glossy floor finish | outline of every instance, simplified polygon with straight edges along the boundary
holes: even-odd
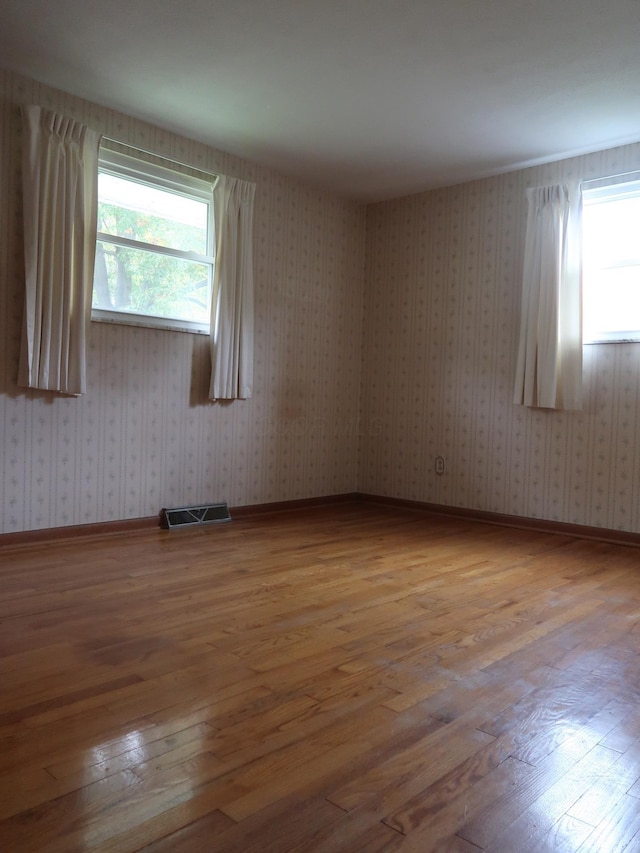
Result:
[[[265,516],[197,530],[152,531],[107,538],[17,548],[0,551],[0,850],[4,851],[223,851],[420,851],[640,851],[640,551],[636,549],[356,504]]]

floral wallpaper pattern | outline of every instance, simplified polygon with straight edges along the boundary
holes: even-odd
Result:
[[[162,507],[227,500],[230,507],[353,492],[357,484],[357,424],[359,415],[365,220],[362,206],[299,185],[273,172],[7,72],[0,74],[0,486],[0,533],[156,515]],[[253,399],[221,405],[207,402],[209,359],[207,338],[183,333],[96,323],[91,324],[87,395],[77,399],[35,393],[15,386],[22,314],[22,230],[19,181],[20,141],[19,103],[38,103],[78,118],[112,138],[204,169],[238,176],[256,183],[255,238],[256,324],[255,390]]]
[[[361,442],[359,488],[363,492],[431,503],[615,529],[640,532],[640,344],[593,345],[584,348],[585,407],[581,413],[530,410],[512,404],[520,316],[522,259],[525,224],[525,188],[576,178],[586,179],[640,170],[640,143],[370,206],[368,212],[364,358],[367,371],[363,388],[362,421],[369,425]],[[445,456],[445,474],[435,474],[435,456]]]

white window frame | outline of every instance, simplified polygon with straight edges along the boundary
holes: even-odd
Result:
[[[179,164],[173,169],[110,149],[100,148],[99,171],[155,188],[166,190],[191,199],[206,203],[208,207],[207,222],[207,238],[206,255],[174,249],[101,232],[97,232],[97,240],[114,245],[139,249],[162,255],[201,263],[208,267],[208,305],[210,314],[215,260],[215,233],[213,192],[216,176],[207,181],[181,170]],[[108,309],[92,307],[91,317],[92,321],[165,329],[202,334],[210,334],[210,323],[201,323],[191,320],[143,314],[123,309]]]
[[[631,198],[640,198],[640,174],[624,175],[585,182],[582,186],[582,196],[583,218],[585,209],[590,205],[602,202],[609,202]],[[613,331],[605,329],[595,330],[593,334],[588,335],[585,323],[585,344],[640,342],[640,328]],[[617,266],[637,266],[639,279],[638,284],[640,290],[640,250],[638,250],[638,264],[621,263]],[[582,299],[587,299],[588,295],[585,288]],[[586,261],[583,265],[583,278],[586,266]]]

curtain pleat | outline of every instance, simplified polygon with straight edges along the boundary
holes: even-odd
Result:
[[[515,404],[538,408],[575,410],[582,408],[582,326],[581,291],[581,208],[579,187],[555,186],[527,189],[528,211],[524,259],[520,335],[514,398]]]
[[[254,347],[253,340],[254,318],[253,291],[253,209],[255,186],[239,179],[220,176],[214,189],[214,202],[216,233],[216,256],[212,302],[211,335],[212,370],[209,397],[213,400],[247,399],[252,396]]]
[[[99,134],[76,121],[37,106],[24,107],[23,187],[25,254],[25,312],[18,381],[23,386],[77,395],[86,392],[86,340],[90,318],[97,221],[97,187]]]

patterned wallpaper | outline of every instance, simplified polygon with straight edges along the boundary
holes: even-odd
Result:
[[[363,207],[296,184],[276,174],[204,146],[9,73],[0,73],[0,448],[0,533],[156,515],[162,507],[223,500],[234,506],[352,492],[356,489],[365,231]],[[206,170],[223,172],[256,182],[255,243],[256,312],[255,390],[253,399],[226,404],[207,402],[209,360],[206,337],[176,332],[91,323],[87,394],[79,400],[38,393],[15,387],[22,307],[22,256],[19,178],[19,103],[42,104],[78,118],[108,136]]]
[[[520,314],[520,295],[525,213],[525,188],[578,176],[587,179],[640,169],[640,143],[368,207],[363,399],[359,489],[364,492],[412,500],[640,532],[640,344],[593,345],[584,348],[585,408],[579,414],[524,409],[512,403]],[[440,453],[447,459],[445,474],[435,474],[434,459]]]
[[[154,515],[161,507],[225,499],[233,506],[360,491],[393,497],[640,532],[640,344],[600,345],[585,347],[586,406],[581,414],[532,411],[511,404],[519,319],[526,188],[578,175],[588,178],[640,169],[640,143],[364,208],[295,183],[268,170],[9,73],[0,75],[0,533]],[[256,182],[256,367],[254,399],[226,405],[206,402],[208,355],[205,337],[166,331],[92,323],[87,396],[70,400],[15,387],[22,303],[22,245],[18,163],[20,124],[17,103],[37,103],[74,115],[109,136],[207,170],[232,174]],[[445,475],[435,475],[434,458],[446,456]]]

